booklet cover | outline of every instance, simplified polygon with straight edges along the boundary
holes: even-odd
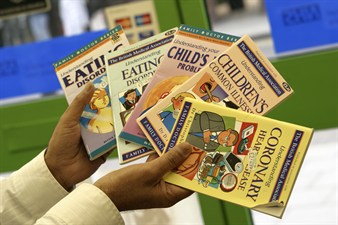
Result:
[[[209,64],[173,91],[165,98],[137,119],[138,124],[157,152],[161,154],[165,145],[168,141],[169,135],[175,122],[183,100],[186,97],[201,99],[207,102],[241,110],[255,114],[263,115],[269,111],[290,95],[293,91],[283,78],[258,48],[249,36],[245,35],[229,48],[223,52]]]
[[[166,151],[179,143],[188,142],[193,146],[193,151],[186,161],[173,172],[165,177],[165,181],[214,197],[259,211],[273,216],[281,218],[283,214],[312,137],[313,129],[289,123],[271,119],[266,117],[228,108],[194,99],[186,98],[183,103],[180,113],[166,147]]]
[[[152,145],[139,127],[135,122],[138,117],[154,105],[161,99],[165,98],[172,89],[178,86],[191,76],[196,73],[219,54],[231,46],[231,44],[239,39],[239,37],[184,25],[181,25],[178,30],[167,52],[164,56],[160,66],[159,66],[152,79],[149,83],[147,88],[140,99],[133,113],[120,134],[120,137],[128,141],[134,142],[152,149]]]
[[[92,82],[95,88],[93,96],[90,102],[85,108],[80,121],[82,138],[90,159],[93,160],[116,146],[115,135],[109,95],[109,90],[104,59],[104,55],[109,52],[114,51],[124,46],[129,44],[125,34],[121,26],[117,26],[95,40],[89,43],[85,46],[53,64],[55,70],[59,81],[66,97],[68,104],[70,104],[76,96],[85,86],[87,82]]]
[[[164,55],[173,39],[178,28],[174,28],[129,46],[125,47],[121,50],[106,54],[106,64],[110,94],[111,99],[115,130],[117,135],[121,132],[123,127],[132,114],[140,98],[146,89],[147,85],[155,73],[162,60]],[[120,164],[132,161],[147,155],[155,151],[140,145],[126,141],[118,137],[116,138],[119,160]]]

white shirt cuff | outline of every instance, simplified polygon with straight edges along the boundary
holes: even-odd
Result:
[[[83,183],[73,191],[66,197],[48,211],[36,224],[50,224],[54,223],[63,224],[86,224],[90,225],[99,224],[106,224],[123,225],[124,222],[118,210],[111,200],[109,199],[107,195],[95,186],[91,184]]]

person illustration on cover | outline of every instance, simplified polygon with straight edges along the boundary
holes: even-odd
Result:
[[[184,75],[175,75],[168,78],[158,82],[156,85],[150,86],[150,89],[146,91],[147,93],[144,100],[142,104],[142,114],[149,110],[151,108],[155,105],[156,105],[159,100],[163,99],[167,96],[175,89],[180,85],[186,81],[190,76]]]
[[[180,166],[175,169],[175,173],[176,173],[190,180],[193,180],[195,176],[198,171],[200,164],[204,158],[207,153],[207,152],[204,151],[194,146],[192,146],[192,151],[190,155]]]
[[[162,112],[158,114],[161,119],[161,120],[169,132],[172,130],[174,124],[179,113],[179,111],[182,105],[182,103],[185,97],[194,98],[196,97],[190,93],[186,92],[182,92],[171,98],[172,105],[174,110],[173,111],[168,109],[169,110],[162,111]]]
[[[127,91],[124,94],[125,102],[123,104],[124,108],[127,110],[134,108],[135,108],[136,103],[139,101],[140,97],[138,94],[137,96],[136,89],[131,89]]]
[[[89,106],[91,110],[95,110],[97,111],[94,117],[89,121],[88,125],[88,129],[95,133],[105,133],[112,132],[114,128],[112,118],[112,112],[110,107],[108,107],[110,100],[105,88],[97,88],[94,92],[94,93],[89,103]]]
[[[190,129],[187,137],[187,141],[193,145],[203,150],[208,151],[212,151],[216,150],[219,146],[228,147],[235,145],[238,140],[238,132],[230,128],[226,129],[224,120],[221,116],[215,113],[205,111],[200,114],[196,113]]]
[[[212,77],[209,73],[205,73],[202,77],[196,84],[193,88],[192,91],[205,102],[213,102],[217,103],[228,96],[228,95],[217,83]]]
[[[206,155],[203,160],[201,164],[197,175],[198,181],[198,183],[204,185],[202,186],[206,187],[210,186],[214,188],[218,188],[220,183],[221,183],[221,179],[224,174],[226,170],[226,163],[224,159],[223,155],[216,151],[217,152],[211,152]]]

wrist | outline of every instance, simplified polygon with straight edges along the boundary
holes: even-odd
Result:
[[[62,172],[58,167],[58,163],[50,157],[49,156],[47,153],[47,148],[45,151],[44,158],[46,165],[50,172],[58,183],[67,191],[69,192],[74,188],[74,184],[70,184],[72,183],[66,181],[66,179],[64,179],[64,176]]]
[[[113,186],[112,184],[108,185],[106,183],[104,180],[100,180],[103,178],[101,178],[93,184],[96,187],[102,191],[113,203],[119,211],[123,211],[123,207],[121,205],[120,197],[121,193],[118,193],[118,189],[116,189],[111,186]]]

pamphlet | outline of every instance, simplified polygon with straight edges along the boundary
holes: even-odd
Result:
[[[313,129],[229,108],[195,99],[186,98],[183,103],[182,108],[169,139],[166,149],[168,150],[179,143],[188,142],[193,146],[191,155],[177,170],[164,177],[164,181],[195,191],[277,217],[281,218],[284,212],[313,134]]]
[[[174,28],[126,47],[121,50],[106,54],[106,64],[110,94],[111,99],[115,130],[117,135],[121,132],[123,127],[132,114],[140,98],[146,89],[147,85],[155,73],[162,60],[164,55],[173,39],[178,28]],[[132,161],[154,152],[154,150],[132,142],[128,142],[118,137],[116,138],[119,160],[120,164]]]
[[[115,134],[111,108],[111,104],[109,96],[109,88],[106,74],[106,70],[104,58],[105,54],[118,49],[129,44],[125,34],[121,26],[117,26],[95,40],[89,43],[85,46],[53,64],[55,71],[69,105],[76,96],[85,86],[89,82],[93,83],[95,90],[90,103],[86,105],[85,109],[80,121],[82,138],[90,159],[93,160],[102,155],[116,146]]]

